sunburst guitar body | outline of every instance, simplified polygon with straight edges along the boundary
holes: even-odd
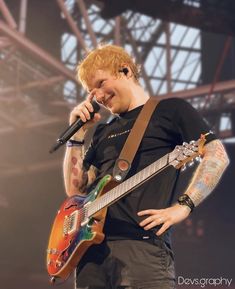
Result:
[[[115,182],[110,175],[103,177],[94,190],[93,190],[86,196],[80,196],[76,195],[66,199],[58,211],[51,230],[47,252],[47,269],[52,281],[59,279],[65,280],[76,267],[86,251],[91,245],[100,243],[104,240],[103,228],[108,207],[115,202],[169,166],[173,166],[177,169],[183,167],[187,163],[192,163],[193,160],[200,158],[203,154],[203,148],[205,141],[205,137],[203,134],[200,139],[189,143],[185,143],[181,146],[176,146],[172,152],[164,156],[125,181],[120,183]]]

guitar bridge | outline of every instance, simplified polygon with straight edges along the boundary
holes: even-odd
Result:
[[[63,228],[63,234],[66,235],[71,234],[77,231],[78,225],[78,220],[79,212],[80,211],[76,210],[74,212],[67,216],[65,216]]]

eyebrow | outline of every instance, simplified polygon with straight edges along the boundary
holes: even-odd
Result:
[[[95,82],[93,89],[92,87],[91,91],[89,88],[88,90],[89,94],[94,88],[97,88],[97,85],[106,79],[103,77],[99,79]]]

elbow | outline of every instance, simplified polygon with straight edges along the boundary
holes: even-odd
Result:
[[[221,147],[222,145],[221,154],[221,160],[224,166],[224,169],[226,169],[230,163],[230,161],[227,153],[225,148],[221,142],[220,143]],[[218,151],[219,153],[219,149],[218,147]]]
[[[205,148],[205,156],[204,154],[205,159],[215,162],[219,168],[220,167],[223,172],[228,166],[230,162],[229,158],[225,149],[221,141],[219,140],[214,140],[206,145]]]
[[[224,147],[223,145],[222,147],[223,149],[221,151],[218,155],[218,160],[220,157],[220,160],[223,172],[225,171],[228,166],[229,166],[230,162],[228,155],[225,148]]]

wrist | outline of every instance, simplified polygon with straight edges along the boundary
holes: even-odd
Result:
[[[192,212],[195,206],[193,202],[190,197],[186,194],[184,194],[180,196],[177,201],[179,205],[186,207],[191,211],[189,212]]]
[[[80,147],[84,145],[84,140],[79,141],[70,139],[70,140],[67,141],[66,146],[69,147]]]
[[[72,140],[80,142],[84,142],[85,135],[86,131],[82,130],[84,129],[82,127],[80,130],[71,137],[71,141]]]
[[[186,205],[181,205],[177,202],[176,204],[175,202],[175,206],[179,208],[180,208],[180,209],[183,213],[184,211],[186,215],[189,215],[191,213],[191,209]]]

